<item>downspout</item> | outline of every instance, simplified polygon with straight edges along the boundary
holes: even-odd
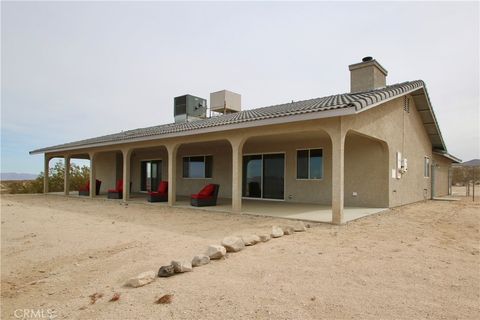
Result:
[[[435,168],[436,166],[434,162],[432,160],[431,169],[431,199],[433,200],[435,196]]]

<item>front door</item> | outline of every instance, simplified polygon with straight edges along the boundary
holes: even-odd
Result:
[[[147,161],[141,161],[141,186],[140,191],[156,191],[160,182],[162,178],[162,164],[161,160],[151,160]]]
[[[284,200],[284,182],[285,160],[284,154],[281,153],[277,154],[269,154],[249,155],[243,156],[243,168],[242,191],[243,197],[252,198],[273,199],[280,200]]]

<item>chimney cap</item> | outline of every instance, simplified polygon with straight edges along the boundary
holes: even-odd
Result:
[[[364,61],[363,60],[367,58],[371,58],[372,57],[366,57],[361,60],[363,61],[355,64],[349,65],[349,70],[352,71],[358,69],[367,67],[371,66],[375,66],[377,68],[386,76],[388,75],[388,71],[374,59],[372,58],[372,60]]]
[[[362,58],[362,62],[368,62],[373,60],[374,59],[370,56],[365,56],[367,57]]]

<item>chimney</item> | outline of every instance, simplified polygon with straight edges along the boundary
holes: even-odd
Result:
[[[378,62],[371,57],[364,57],[360,63],[353,64],[349,66],[351,77],[351,93],[361,92],[368,91],[384,87],[386,86],[386,77],[388,73],[386,69],[381,66]]]

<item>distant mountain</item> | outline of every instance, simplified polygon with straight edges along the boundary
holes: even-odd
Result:
[[[16,173],[6,172],[4,173],[0,173],[0,180],[4,181],[13,180],[32,180],[36,179],[38,175],[37,174],[21,173]]]
[[[459,165],[463,166],[480,166],[480,159],[472,159],[472,160],[464,162]]]

